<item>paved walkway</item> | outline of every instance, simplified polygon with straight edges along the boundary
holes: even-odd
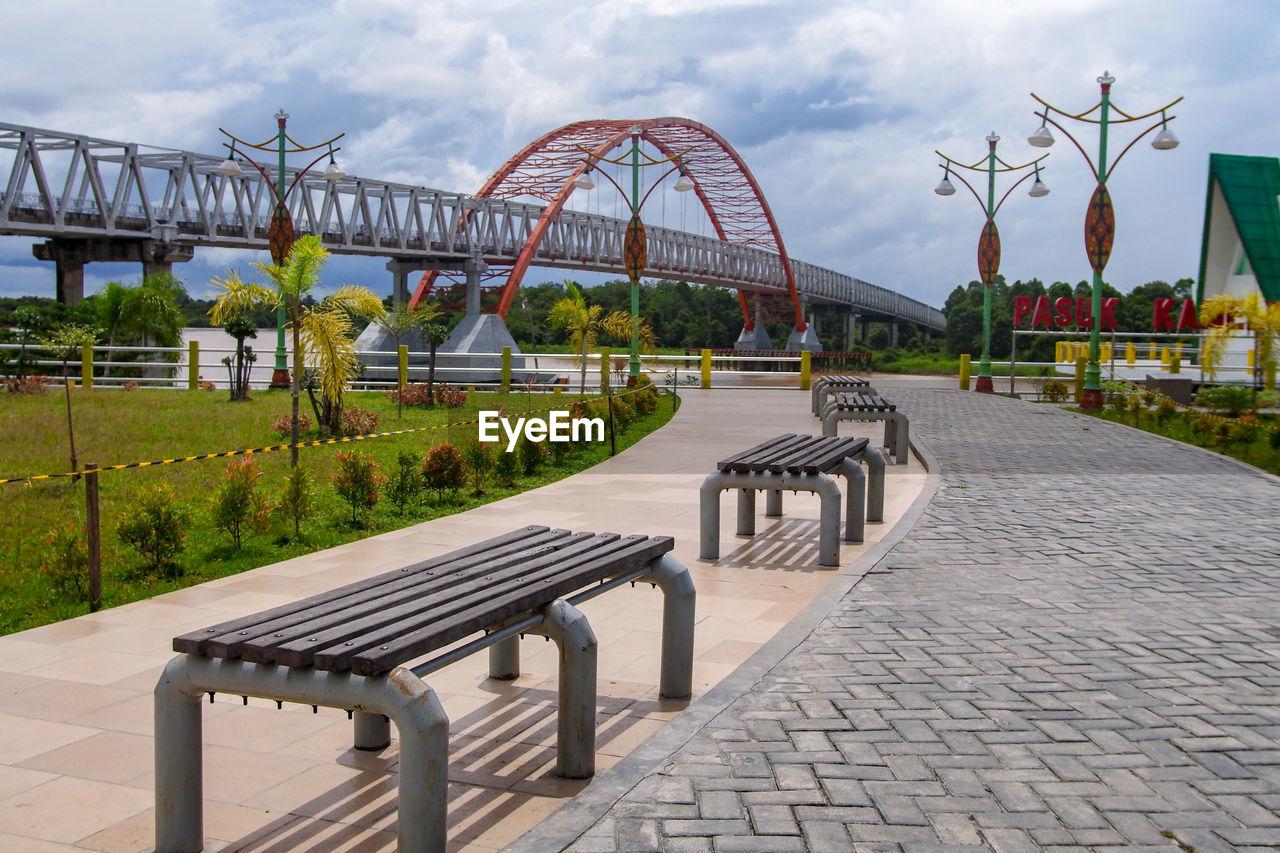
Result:
[[[1211,454],[1046,406],[953,391],[898,388],[889,392],[911,416],[911,433],[936,475],[937,490],[906,537],[835,599],[812,607],[733,676],[511,849],[523,851],[752,851],[1137,849],[1179,851],[1258,850],[1280,848],[1280,620],[1280,481]]]

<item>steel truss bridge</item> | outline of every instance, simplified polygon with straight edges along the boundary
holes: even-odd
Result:
[[[426,270],[414,294],[415,301],[430,291],[440,270],[462,269],[469,260],[509,269],[497,309],[504,318],[524,271],[531,265],[624,274],[623,244],[628,221],[566,209],[574,178],[585,166],[584,148],[599,156],[629,141],[634,130],[666,155],[681,154],[718,238],[647,225],[647,276],[737,289],[748,330],[754,325],[749,298],[788,307],[798,330],[804,330],[803,303],[833,304],[869,318],[911,322],[936,332],[946,329],[941,311],[895,292],[846,275],[789,258],[763,195],[736,152],[711,129],[682,118],[574,123],[534,141],[506,164],[474,195],[349,176],[334,182],[308,172],[287,199],[296,233],[318,234],[332,253],[387,257],[406,269]],[[216,173],[222,157],[0,123],[0,150],[13,154],[0,201],[0,233],[97,246],[138,245],[142,258],[184,260],[200,246],[265,250],[275,194],[255,169],[231,178]],[[298,169],[285,167],[287,184],[298,178]],[[516,197],[535,197],[546,204],[521,203]],[[102,256],[87,260],[125,259]]]

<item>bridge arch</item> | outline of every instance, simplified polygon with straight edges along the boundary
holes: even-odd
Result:
[[[568,124],[537,138],[514,155],[486,181],[475,197],[509,199],[530,195],[547,203],[545,208],[518,255],[500,293],[496,312],[505,319],[521,282],[552,222],[557,218],[574,190],[573,180],[587,168],[583,148],[600,158],[630,142],[633,131],[668,158],[682,153],[685,172],[694,179],[696,193],[720,240],[777,252],[784,272],[796,331],[806,329],[793,271],[776,221],[759,186],[742,158],[722,136],[703,124],[675,116],[641,120],[589,120]],[[430,270],[423,275],[410,302],[415,304],[429,292],[440,272]],[[747,330],[754,328],[754,319],[743,288],[737,290]]]

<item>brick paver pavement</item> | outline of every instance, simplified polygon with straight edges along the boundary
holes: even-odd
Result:
[[[807,637],[721,712],[694,731],[593,823],[560,839],[574,851],[746,851],[1146,849],[1174,851],[1259,850],[1280,847],[1280,589],[1280,481],[1216,456],[1047,406],[952,391],[894,390],[893,397],[910,416],[912,435],[934,457],[943,479],[913,530],[834,605]]]

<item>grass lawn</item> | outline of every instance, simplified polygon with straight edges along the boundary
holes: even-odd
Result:
[[[402,417],[382,392],[350,392],[345,403],[378,415],[378,431],[418,430],[409,434],[301,449],[300,464],[313,475],[316,512],[296,539],[290,526],[274,518],[269,530],[246,539],[236,551],[229,535],[214,529],[209,503],[234,457],[103,472],[99,474],[103,607],[115,606],[453,513],[549,483],[593,465],[609,456],[609,441],[574,443],[557,463],[548,461],[507,488],[491,485],[479,496],[469,486],[442,499],[425,492],[399,512],[385,491],[363,526],[352,525],[350,509],[331,486],[337,450],[371,454],[384,474],[394,477],[402,451],[422,457],[431,446],[448,440],[459,446],[477,435],[476,411],[495,408],[512,417],[545,408],[568,409],[574,395],[472,393],[462,408],[404,408]],[[106,466],[268,446],[288,442],[270,426],[290,409],[288,391],[257,391],[250,402],[229,403],[226,392],[75,390],[71,392],[78,462]],[[85,523],[85,484],[66,477],[0,485],[0,510],[7,523],[0,527],[0,635],[87,613],[87,604],[59,590],[47,570],[52,532]],[[70,472],[64,390],[51,387],[44,395],[0,395],[0,479]],[[192,514],[178,577],[159,577],[146,570],[139,554],[115,535],[119,520],[147,487],[166,482]],[[288,450],[256,454],[260,488],[275,501],[289,466]],[[665,395],[654,413],[638,418],[616,437],[618,452],[670,420],[673,400]],[[301,411],[312,415],[304,393]],[[303,440],[320,438],[314,429]]]

